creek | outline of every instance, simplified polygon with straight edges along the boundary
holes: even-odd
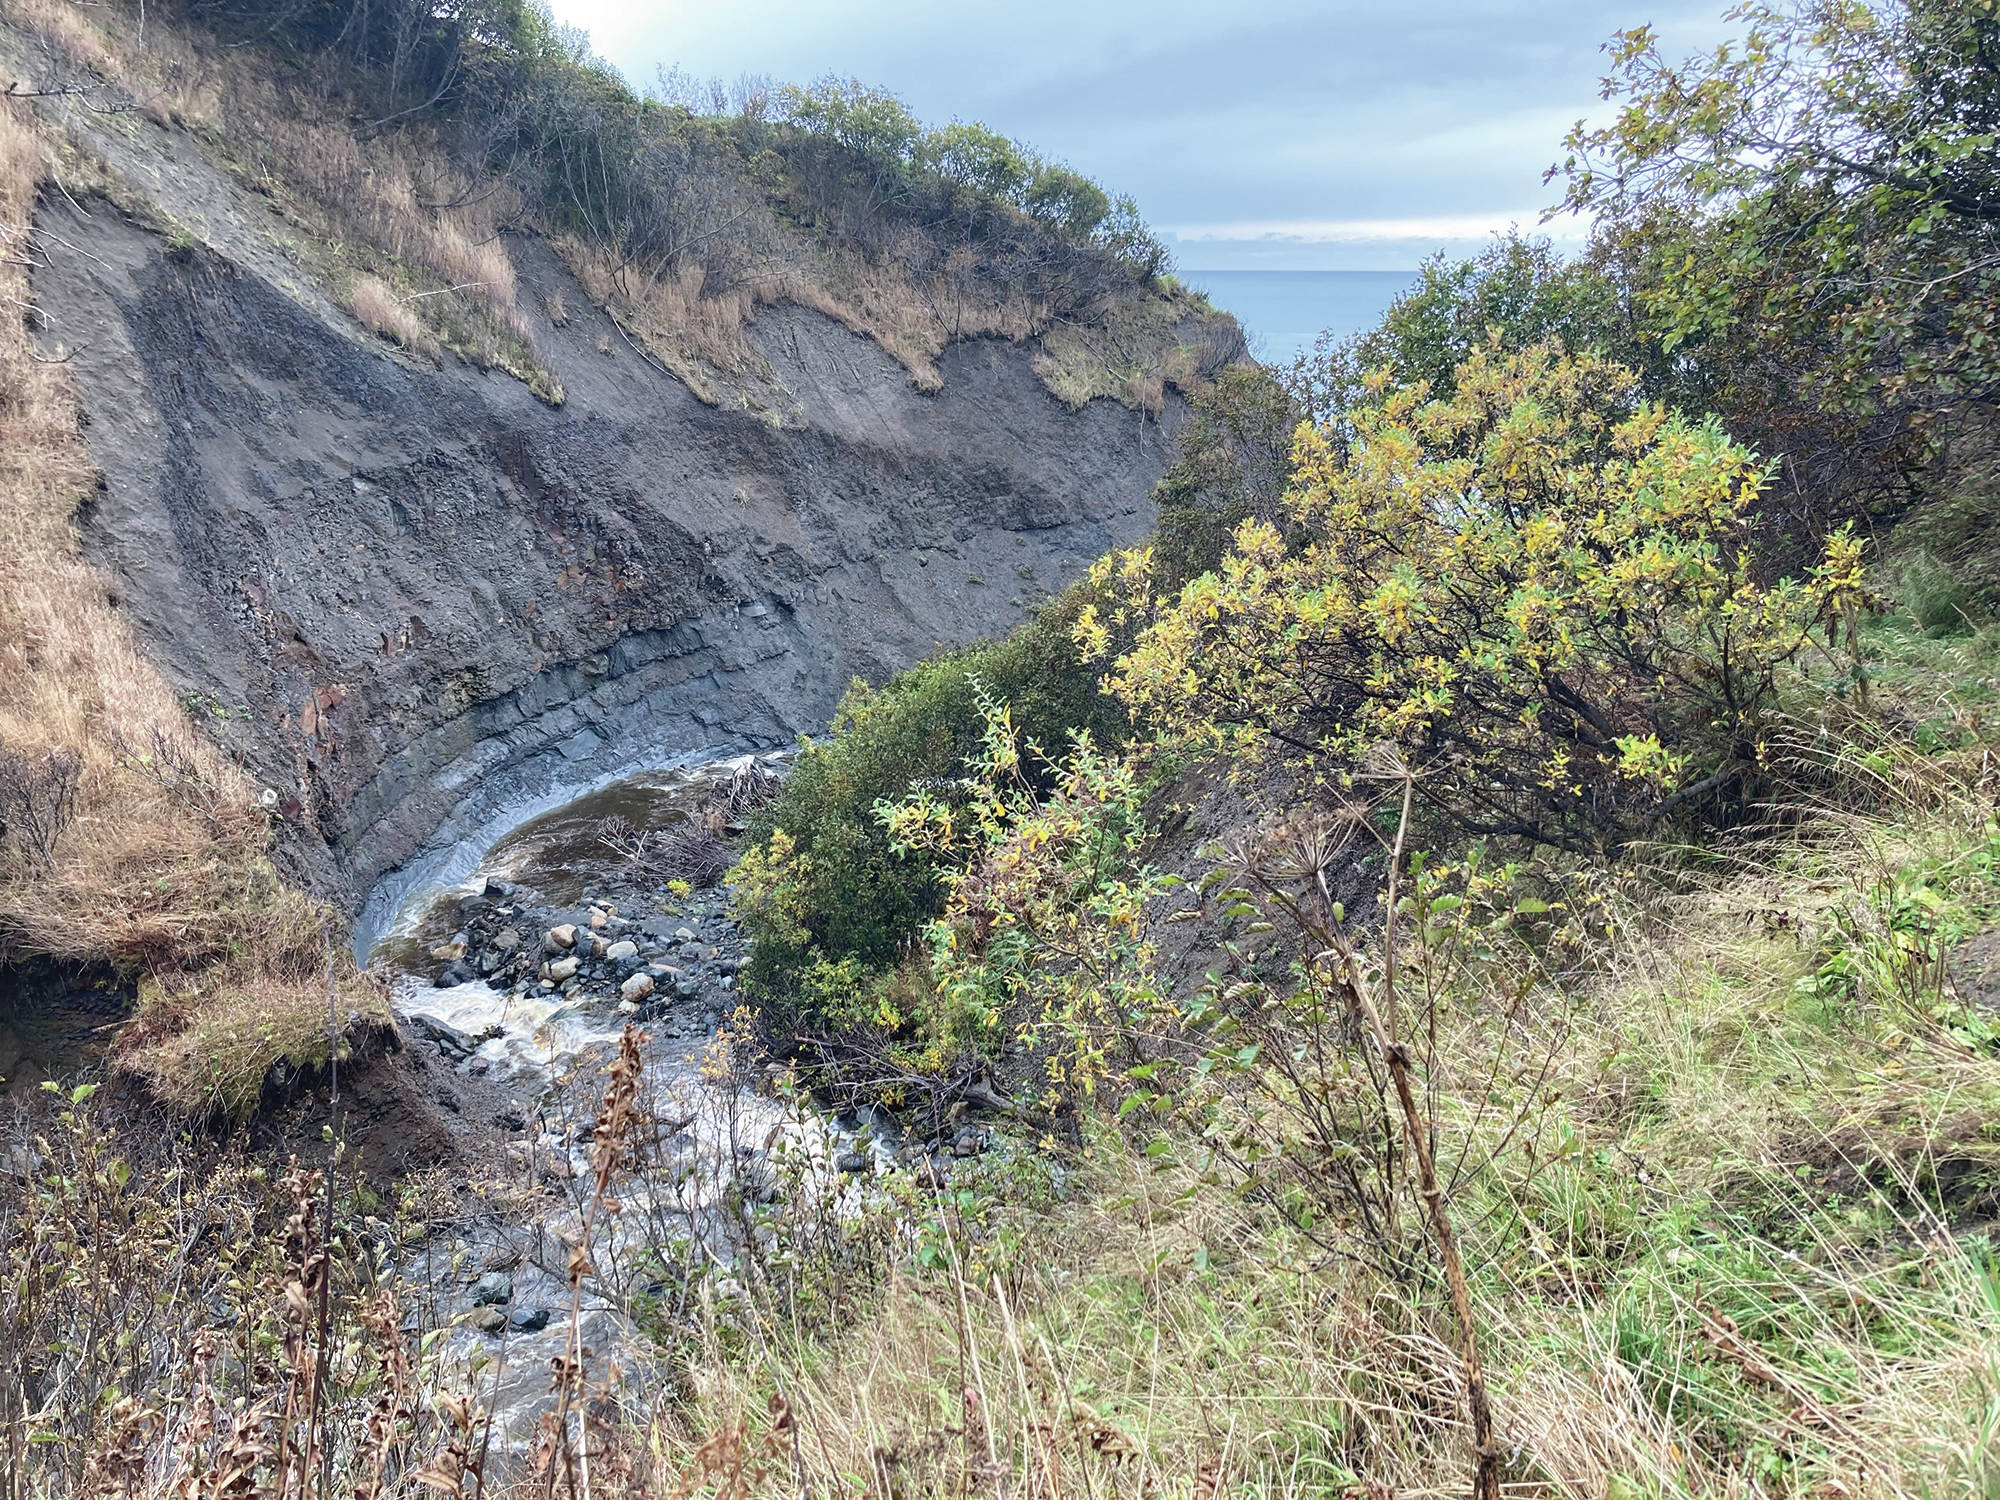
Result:
[[[833,1114],[793,1087],[781,1065],[746,1062],[736,983],[748,949],[722,892],[669,880],[676,858],[707,852],[710,869],[788,757],[743,755],[630,775],[546,807],[435,864],[432,882],[408,882],[368,944],[421,1077],[463,1124],[461,1155],[491,1164],[458,1184],[459,1215],[406,1268],[431,1299],[417,1323],[493,1406],[498,1440],[518,1451],[551,1405],[546,1370],[569,1347],[571,1249],[585,1239],[595,1188],[595,1114],[628,1024],[642,1059],[637,1123],[611,1196],[616,1212],[597,1214],[576,1321],[595,1373],[629,1401],[644,1399],[654,1380],[659,1333],[742,1296],[754,1262],[784,1234],[835,1235],[876,1199],[875,1182],[914,1158],[896,1121],[876,1110]]]

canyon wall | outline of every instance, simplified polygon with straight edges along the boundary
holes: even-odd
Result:
[[[136,120],[91,142],[125,191],[46,195],[33,286],[44,353],[69,361],[101,487],[79,522],[115,600],[195,714],[263,781],[284,822],[281,855],[293,874],[357,910],[381,877],[467,837],[536,798],[705,748],[774,745],[823,726],[851,677],[876,680],[936,649],[1007,631],[1103,551],[1141,538],[1179,407],[1172,396],[1160,419],[1102,399],[1072,412],[1035,379],[1026,347],[992,339],[953,344],[940,363],[942,390],[925,395],[877,344],[799,306],[764,308],[751,333],[781,399],[760,409],[702,404],[595,307],[550,247],[531,234],[508,241],[541,358],[567,395],[551,407],[506,373],[410,359],[365,332],[298,271],[263,207],[179,133]]]

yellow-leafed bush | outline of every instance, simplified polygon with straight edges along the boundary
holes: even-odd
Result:
[[[1135,647],[1115,660],[1114,687],[1167,737],[1263,740],[1327,765],[1351,765],[1386,741],[1420,772],[1420,796],[1468,830],[1589,848],[1633,836],[1680,812],[1720,817],[1759,793],[1784,669],[1820,638],[1830,647],[1861,597],[1859,543],[1837,533],[1805,577],[1765,580],[1750,546],[1751,511],[1768,471],[1712,421],[1698,423],[1636,398],[1636,378],[1617,364],[1543,345],[1513,355],[1481,350],[1461,367],[1453,396],[1434,400],[1425,384],[1388,390],[1354,416],[1351,440],[1330,427],[1299,429],[1285,524],[1243,523],[1222,563],[1166,601],[1149,599],[1150,558],[1142,551],[1099,563],[1101,581],[1122,580],[1119,621],[1093,611],[1076,631],[1086,649],[1107,657],[1113,623],[1143,622]]]

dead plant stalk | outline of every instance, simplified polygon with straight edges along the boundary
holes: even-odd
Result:
[[[1432,1133],[1412,1083],[1410,1049],[1393,1028],[1397,1017],[1395,953],[1400,877],[1413,804],[1415,776],[1406,767],[1398,767],[1403,799],[1391,856],[1385,900],[1383,998],[1391,1020],[1386,1024],[1367,983],[1356,947],[1337,922],[1320,923],[1326,955],[1335,961],[1337,982],[1366,1023],[1391,1077],[1453,1307],[1466,1388],[1465,1399],[1474,1439],[1475,1461],[1472,1490],[1474,1500],[1498,1500],[1498,1453],[1470,1293],[1458,1241],[1436,1166]],[[1324,899],[1332,901],[1323,865],[1314,874]]]

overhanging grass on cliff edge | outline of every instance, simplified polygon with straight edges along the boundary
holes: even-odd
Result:
[[[347,1006],[378,1015],[381,1001],[357,987],[331,911],[280,882],[266,859],[270,825],[245,777],[193,732],[183,710],[111,606],[107,581],[81,558],[72,514],[93,481],[65,368],[36,349],[26,322],[33,208],[44,169],[44,144],[24,104],[0,99],[0,541],[12,569],[0,602],[0,752],[4,752],[8,831],[0,847],[0,959],[34,957],[117,966],[141,976],[142,1014],[119,1048],[119,1061],[175,1107],[239,1112],[253,1104],[273,1062],[314,1067],[326,1058],[328,965],[349,993]]]
[[[252,209],[277,208],[287,253],[368,330],[422,360],[447,351],[481,368],[505,369],[554,405],[566,398],[540,350],[568,318],[559,298],[537,309],[519,297],[505,232],[539,230],[641,356],[711,404],[742,404],[781,424],[796,408],[748,332],[760,307],[787,301],[815,309],[879,344],[923,391],[940,388],[939,357],[952,342],[997,335],[1035,348],[1034,369],[1069,404],[1104,395],[1158,415],[1169,385],[1186,389],[1243,349],[1234,321],[1158,278],[1165,253],[1127,202],[979,126],[923,127],[892,95],[834,79],[787,90],[763,84],[736,101],[637,93],[540,7],[514,4],[273,6],[76,7],[65,0],[7,0],[0,13],[36,43],[30,86],[43,108],[103,143],[100,98],[183,137],[242,188]],[[141,203],[153,187],[141,179],[114,186],[121,202]]]

